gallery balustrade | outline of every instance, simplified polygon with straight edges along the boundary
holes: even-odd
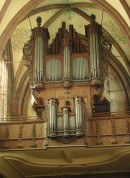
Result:
[[[74,146],[98,147],[102,147],[118,145],[126,145],[130,144],[130,112],[106,113],[97,113],[93,114],[92,118],[85,120],[83,124],[83,135],[76,135],[77,131],[76,125],[73,125],[72,122],[74,123],[74,120],[76,120],[76,116],[75,113],[67,113],[67,118],[64,112],[61,114],[57,114],[56,135],[54,138],[49,136],[49,130],[48,126],[49,126],[48,122],[34,118],[26,118],[12,119],[4,120],[0,122],[0,147],[1,151],[6,149],[7,150],[12,150],[16,149],[20,150],[27,149],[46,149],[47,147]],[[71,123],[71,124],[64,128],[64,123]],[[63,126],[59,128],[59,123],[63,122]],[[64,118],[69,120],[64,122]]]

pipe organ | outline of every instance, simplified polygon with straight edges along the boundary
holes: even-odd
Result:
[[[48,114],[47,127],[47,131],[48,137],[54,139],[58,137],[83,137],[86,126],[86,121],[87,117],[91,117],[93,110],[93,106],[96,106],[101,103],[100,98],[100,86],[103,85],[105,79],[102,77],[104,76],[103,61],[107,61],[106,60],[103,54],[107,52],[106,44],[109,44],[105,38],[105,45],[103,44],[103,40],[104,36],[102,33],[101,26],[95,22],[95,16],[91,15],[91,24],[85,26],[85,35],[79,34],[70,23],[69,28],[66,28],[65,22],[63,22],[51,44],[48,43],[49,35],[48,29],[41,27],[41,18],[38,16],[37,21],[38,27],[32,29],[32,35],[30,40],[25,45],[23,49],[23,58],[27,67],[27,68],[31,83],[32,95],[37,95],[37,101],[39,101],[38,98],[42,98],[45,102],[40,105],[40,102],[37,102],[36,105],[35,110],[39,109],[38,116],[41,119],[47,120],[41,117],[46,116],[42,112]],[[97,94],[99,99],[95,104],[92,99]],[[50,107],[49,108],[49,112],[46,112],[46,108]]]

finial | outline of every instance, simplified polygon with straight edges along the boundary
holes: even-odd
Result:
[[[42,19],[39,15],[39,17],[36,18],[38,19],[36,19],[38,27],[42,26],[41,25]]]
[[[96,18],[96,17],[93,13],[90,17],[92,22],[94,22]]]

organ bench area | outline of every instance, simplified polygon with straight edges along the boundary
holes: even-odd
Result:
[[[64,21],[62,24],[51,43],[49,44],[50,36],[47,28],[41,27],[41,18],[37,17],[37,24],[38,26],[33,29],[31,38],[25,45],[23,49],[23,57],[30,79],[33,103],[32,101],[32,106],[39,119],[43,120],[46,127],[47,136],[52,142],[56,142],[60,140],[68,140],[74,142],[83,138],[86,133],[86,120],[92,118],[94,112],[98,112],[98,107],[100,112],[109,112],[109,102],[104,96],[103,98],[104,82],[108,74],[108,66],[107,61],[109,57],[109,53],[111,52],[111,44],[102,32],[101,25],[97,24],[95,20],[95,16],[91,14],[91,23],[85,26],[85,35],[80,34],[74,29],[73,25],[69,25],[68,30]]]

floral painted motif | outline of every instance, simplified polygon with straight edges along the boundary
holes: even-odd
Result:
[[[114,25],[116,24],[110,21],[106,21],[108,22],[104,22],[103,25],[107,30],[113,37],[114,38],[115,38],[117,42],[122,42],[123,44],[127,44],[127,41],[125,36],[122,31],[117,27],[119,26]]]
[[[13,50],[16,50],[17,52],[21,52],[21,50],[22,50],[25,43],[29,40],[31,35],[31,31],[30,30],[23,27],[24,28],[16,29],[15,33],[12,35],[12,44]]]

